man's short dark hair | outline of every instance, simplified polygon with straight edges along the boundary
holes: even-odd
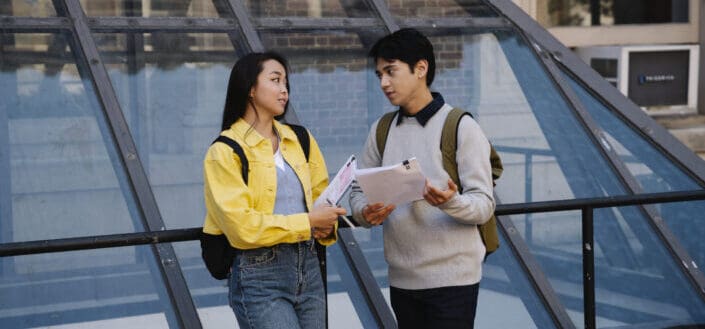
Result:
[[[369,51],[368,56],[376,60],[380,58],[389,61],[398,60],[407,64],[412,72],[414,67],[419,60],[426,60],[428,63],[428,71],[426,77],[427,87],[431,85],[435,76],[435,58],[432,45],[428,38],[416,29],[410,28],[403,28],[378,40]]]

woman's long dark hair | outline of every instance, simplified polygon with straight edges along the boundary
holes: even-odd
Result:
[[[259,52],[255,53],[250,53],[240,58],[233,67],[230,76],[227,91],[221,127],[221,131],[229,129],[231,125],[244,116],[247,104],[250,100],[249,95],[252,88],[256,85],[258,75],[263,71],[263,63],[268,60],[275,60],[283,66],[287,77],[286,84],[287,91],[289,91],[289,75],[288,64],[284,57],[274,52]],[[288,107],[288,101],[282,115],[275,117],[275,119],[279,119],[286,114]]]

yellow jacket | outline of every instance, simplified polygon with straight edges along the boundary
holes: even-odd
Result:
[[[271,142],[253,129],[243,119],[239,119],[230,129],[220,133],[240,143],[249,162],[249,180],[247,186],[242,177],[240,159],[229,146],[223,143],[214,143],[208,150],[204,160],[204,195],[207,212],[203,229],[205,233],[218,235],[224,233],[233,247],[240,249],[251,249],[275,245],[281,243],[293,243],[309,240],[311,236],[311,229],[307,213],[284,215],[273,214],[277,188],[277,177]],[[310,141],[310,151],[308,164],[294,132],[290,127],[275,121],[274,126],[279,134],[281,141],[279,146],[283,157],[296,173],[304,191],[307,208],[311,209],[313,202],[323,191],[328,183],[328,174],[322,154],[315,139],[311,136]],[[323,245],[332,245],[336,240],[338,234],[334,233],[330,238],[319,240]]]

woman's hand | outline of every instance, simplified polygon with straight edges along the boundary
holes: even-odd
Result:
[[[311,228],[314,229],[314,236],[316,236],[315,231],[319,231],[326,232],[330,233],[335,226],[338,216],[345,215],[347,210],[344,208],[328,205],[319,205],[310,211],[308,214]]]
[[[335,228],[322,229],[319,229],[314,228],[312,231],[313,237],[316,239],[323,239],[328,237],[333,233],[333,229]]]
[[[382,223],[395,208],[395,205],[391,204],[390,205],[386,205],[382,203],[373,203],[375,204],[368,205],[363,208],[362,213],[363,216],[367,222],[373,225],[378,225]]]

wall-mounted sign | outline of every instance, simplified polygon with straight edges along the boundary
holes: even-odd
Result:
[[[638,76],[638,83],[641,84],[651,83],[668,82],[675,81],[676,79],[675,75],[671,74],[646,75],[642,74]]]
[[[678,50],[676,51],[642,51],[629,53],[629,72],[628,97],[640,106],[657,106],[680,105],[688,104],[689,50]]]

